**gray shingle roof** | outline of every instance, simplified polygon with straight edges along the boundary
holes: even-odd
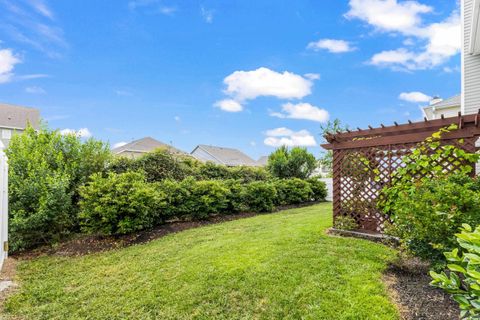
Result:
[[[461,95],[457,95],[441,101],[430,106],[428,107],[435,107],[436,109],[440,109],[454,107],[460,107],[461,103]]]
[[[199,148],[206,152],[223,164],[229,166],[242,166],[240,165],[249,166],[258,166],[257,162],[239,150],[231,148],[220,147],[207,145],[198,145],[196,149]]]
[[[112,149],[112,153],[117,154],[124,152],[133,152],[146,153],[156,150],[154,149],[165,148],[171,152],[175,154],[186,154],[186,153],[178,149],[150,137],[144,137],[146,138],[139,139],[126,144],[126,145],[116,148]]]
[[[21,129],[25,129],[28,123],[34,128],[37,129],[39,128],[40,120],[40,114],[38,109],[24,107],[7,104],[0,103],[0,127],[6,128]]]
[[[267,156],[264,156],[260,157],[257,161],[257,163],[261,166],[266,166],[268,162],[268,158],[270,157]]]

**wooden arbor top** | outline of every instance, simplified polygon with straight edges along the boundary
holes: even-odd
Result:
[[[459,130],[455,130],[444,135],[441,139],[446,140],[469,138],[480,136],[480,109],[479,113],[471,115],[461,115],[460,113],[455,117],[444,118],[433,120],[424,119],[424,121],[418,122],[412,122],[410,121],[406,124],[401,124],[396,123],[392,126],[384,126],[383,124],[378,128],[369,127],[369,129],[348,130],[345,132],[334,134],[327,133],[325,137],[328,143],[321,146],[328,150],[334,150],[351,149],[391,145],[409,143],[417,143],[424,140],[440,129],[448,126],[452,124],[457,124]]]

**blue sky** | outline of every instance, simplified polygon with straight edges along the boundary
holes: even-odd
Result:
[[[380,0],[320,1],[311,0],[283,1],[219,1],[139,0],[94,1],[0,0],[0,102],[37,107],[51,128],[76,131],[115,144],[146,136],[151,136],[189,152],[199,143],[239,148],[255,158],[268,154],[281,144],[306,146],[318,156],[321,150],[320,124],[328,119],[338,118],[352,127],[416,120],[422,117],[419,106],[427,104],[430,96],[439,95],[445,98],[460,93],[460,37],[459,4],[453,0],[421,1]]]

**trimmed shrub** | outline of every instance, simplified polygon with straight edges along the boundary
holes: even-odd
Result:
[[[231,180],[225,180],[224,183],[225,187],[229,189],[229,192],[227,196],[228,200],[228,206],[226,210],[227,215],[228,214],[242,212],[248,210],[247,206],[244,202],[243,195],[244,186],[240,180],[235,180],[229,179]]]
[[[224,165],[220,165],[210,162],[206,162],[198,165],[196,178],[199,180],[226,180],[230,179],[243,181],[241,182],[246,183],[257,181],[266,181],[270,179],[270,175],[268,171],[261,167],[252,167],[244,166],[232,167],[228,167]]]
[[[188,167],[183,164],[179,156],[173,154],[167,149],[161,148],[146,154],[136,160],[135,163],[136,168],[144,171],[148,182],[158,182],[166,179],[181,180],[185,179],[191,173]]]
[[[161,214],[160,209],[162,206],[162,196],[158,189],[153,185],[145,182],[145,177],[142,173],[134,172],[128,172],[120,174],[110,173],[106,178],[99,174],[94,174],[88,184],[80,188],[80,192],[82,199],[80,202],[80,215],[82,230],[88,233],[95,233],[105,235],[112,235],[125,234],[145,229],[151,228],[159,215]]]
[[[229,190],[222,181],[217,181],[213,180],[209,181],[195,181],[192,179],[187,179],[180,184],[189,191],[189,196],[185,201],[184,205],[188,210],[188,215],[194,219],[206,219],[211,215],[223,212],[228,208],[228,202]]]
[[[272,183],[264,182],[253,182],[246,185],[243,191],[243,195],[244,202],[248,210],[255,212],[269,212],[273,211],[275,202],[277,201],[277,193],[275,188]]]
[[[313,177],[306,180],[309,184],[313,194],[312,199],[315,201],[325,201],[326,198],[328,193],[327,188],[325,182],[321,181],[319,178]]]
[[[313,192],[311,188],[309,183],[303,180],[296,178],[292,179],[280,180],[275,181],[275,186],[277,193],[277,198],[276,203],[282,205],[298,204],[311,201],[313,196]]]
[[[431,270],[430,275],[433,279],[431,285],[442,289],[451,294],[454,300],[458,303],[461,310],[460,318],[465,319],[478,319],[480,315],[480,274],[477,267],[480,263],[480,226],[473,231],[469,225],[464,224],[460,233],[456,235],[458,246],[450,252],[445,252],[445,256],[448,262],[449,276],[445,272],[437,273]]]

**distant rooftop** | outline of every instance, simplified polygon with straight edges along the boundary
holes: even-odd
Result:
[[[21,130],[25,129],[28,123],[34,128],[38,130],[40,123],[40,113],[38,109],[30,108],[8,104],[0,103],[0,127],[6,128],[17,129]]]
[[[216,159],[221,163],[228,166],[242,166],[240,165],[249,166],[258,166],[259,164],[254,160],[244,153],[239,150],[231,148],[222,147],[206,145],[199,145],[192,151],[192,155],[196,149],[201,149],[209,154]]]
[[[268,158],[270,157],[267,156],[264,156],[260,157],[257,161],[257,163],[261,166],[266,166],[268,162]]]
[[[435,107],[435,109],[440,109],[454,107],[460,107],[461,103],[461,95],[457,95],[449,98],[430,105],[426,107]]]
[[[124,152],[128,152],[145,153],[153,151],[160,148],[165,148],[173,153],[178,154],[185,154],[185,152],[157,140],[151,137],[144,137],[146,138],[139,139],[131,142],[119,147],[112,149],[112,153],[117,154]]]

